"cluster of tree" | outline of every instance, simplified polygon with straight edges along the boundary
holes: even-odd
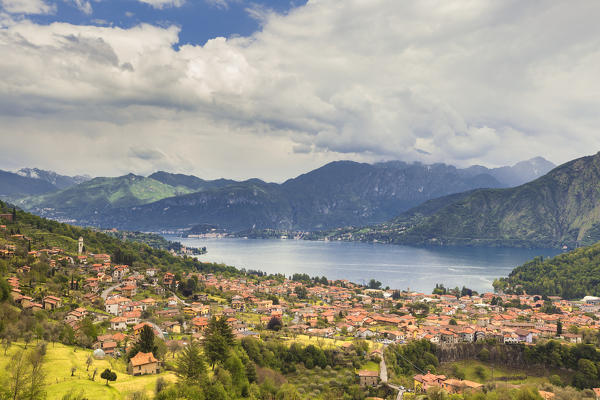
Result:
[[[302,363],[306,369],[311,369],[317,366],[324,368],[328,365],[332,367],[336,365],[334,353],[332,350],[323,350],[314,345],[303,346],[295,342],[289,346],[283,343],[274,341],[265,342],[249,337],[242,339],[241,344],[246,353],[253,362],[262,367],[268,367],[284,373],[296,372],[297,364]]]
[[[311,286],[315,284],[329,285],[328,284],[329,282],[327,278],[324,276],[319,277],[317,276],[311,278],[308,274],[304,273],[295,273],[289,278],[293,281],[302,282],[307,285]]]
[[[413,316],[417,317],[421,317],[423,318],[427,316],[430,310],[429,306],[427,303],[423,302],[417,302],[415,303],[410,303],[407,307],[410,311]]]
[[[29,349],[18,349],[11,357],[6,368],[6,374],[0,387],[0,398],[4,399],[21,400],[40,400],[46,398],[46,394],[45,385],[46,375],[43,369],[43,363],[46,352],[46,342],[39,342],[36,346]]]
[[[495,281],[493,286],[497,290],[502,290],[507,293],[524,293],[552,296],[559,296],[566,299],[579,299],[587,295],[600,296],[600,255],[600,242],[587,247],[583,247],[546,260],[542,257],[537,257],[521,266],[514,269],[507,278],[502,278]]]
[[[256,372],[254,366],[236,343],[231,329],[224,319],[213,317],[210,321],[205,335],[205,339],[202,348],[197,342],[193,342],[184,347],[179,354],[174,368],[180,384],[157,387],[157,399],[174,399],[185,398],[226,400],[249,396],[250,384],[256,380]],[[214,372],[210,378],[208,372],[209,365]]]
[[[306,299],[308,295],[308,291],[307,291],[306,287],[302,286],[297,286],[294,288],[294,292],[298,297],[298,299]]]
[[[527,386],[519,388],[515,388],[508,385],[503,385],[496,388],[486,387],[484,391],[478,392],[472,392],[461,394],[449,394],[444,390],[438,387],[434,387],[427,391],[425,395],[417,397],[415,394],[409,393],[404,395],[404,400],[413,400],[417,399],[426,400],[520,400],[541,400],[545,399],[540,394],[537,388],[531,386]],[[595,399],[595,396],[586,396],[590,393],[582,393],[574,391],[566,391],[559,388],[547,388],[554,390],[560,397],[555,397],[556,400]]]
[[[381,289],[381,285],[382,286],[381,282],[374,279],[371,279],[368,284],[368,288],[373,289]]]
[[[435,354],[436,352],[436,346],[426,339],[410,342],[404,345],[391,345],[386,348],[385,355],[387,361],[388,367],[392,369],[396,375],[408,375],[430,371],[434,373],[439,366],[439,361]]]
[[[513,298],[506,302],[503,302],[501,297],[497,296],[499,297],[493,297],[490,303],[491,305],[495,305],[506,308],[531,309],[529,305],[521,303],[520,299],[518,298]]]
[[[241,398],[262,399],[300,399],[298,388],[291,384],[285,384],[281,374],[294,373],[299,368],[330,368],[335,364],[333,351],[323,350],[313,345],[303,346],[299,344],[286,345],[278,341],[267,342],[249,337],[236,342],[230,327],[223,318],[212,318],[205,333],[205,339],[202,345],[193,342],[183,348],[179,354],[173,368],[179,379],[179,384],[169,385],[161,381],[157,388],[156,398],[164,400],[186,398],[224,400]],[[364,399],[365,395],[354,382],[345,382],[344,387],[328,388],[334,394],[332,398]],[[363,345],[361,353],[366,352]],[[212,368],[212,374],[207,373]]]
[[[471,289],[463,286],[461,290],[458,286],[453,289],[447,288],[442,284],[436,284],[435,288],[433,289],[432,294],[443,295],[449,294],[457,297],[458,298],[466,296],[470,297],[479,294]]]
[[[580,389],[598,387],[600,386],[600,353],[595,345],[590,344],[562,345],[560,342],[551,340],[543,344],[538,344],[535,346],[526,346],[524,350],[525,361],[531,365],[543,366],[545,368],[565,368],[575,371],[572,382],[572,385]]]

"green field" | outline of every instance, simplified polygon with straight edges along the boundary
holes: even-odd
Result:
[[[455,365],[465,374],[465,379],[477,382],[484,383],[492,381],[504,382],[515,385],[530,384],[541,384],[549,381],[546,376],[532,376],[532,371],[513,368],[501,367],[494,367],[476,360],[469,360],[460,362],[448,363],[444,363],[437,372],[448,376],[452,376],[452,366]],[[476,373],[479,366],[483,369],[483,378]],[[516,379],[510,379],[511,377]]]
[[[375,371],[379,372],[379,363],[377,363],[373,361],[368,361],[368,362],[362,365],[360,369],[363,370]]]
[[[323,349],[340,347],[342,344],[350,342],[352,340],[340,340],[336,339],[305,335],[306,334],[300,334],[293,337],[287,338],[286,342],[289,344],[294,343],[298,343],[304,346],[310,345],[311,344],[315,346],[325,348]],[[371,345],[375,345],[375,343],[367,342]]]
[[[147,376],[134,377],[127,374],[125,363],[121,360],[115,360],[108,357],[104,360],[95,360],[90,368],[86,372],[86,360],[92,351],[58,344],[48,344],[44,365],[44,370],[47,376],[46,381],[48,400],[61,399],[63,395],[72,391],[78,392],[83,391],[88,399],[126,399],[130,393],[143,391],[150,395],[154,393],[155,384],[158,377],[162,377],[168,381],[173,381],[177,378],[170,372]],[[20,349],[24,349],[24,344],[18,343],[12,345],[6,355],[0,351],[0,368],[2,376],[6,377],[7,364],[12,356]],[[106,387],[106,381],[100,378],[100,374],[107,368],[109,368],[117,373],[117,380]],[[95,381],[88,379],[94,369],[98,370]],[[75,374],[71,376],[71,367],[76,367]]]

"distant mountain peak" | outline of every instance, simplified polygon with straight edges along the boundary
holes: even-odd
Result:
[[[59,174],[53,171],[36,168],[22,168],[14,173],[26,178],[37,179],[50,183],[58,189],[63,189],[92,179],[89,175],[68,176]]]
[[[399,216],[394,222],[401,224],[419,215],[422,219],[405,232],[389,239],[394,242],[416,244],[438,244],[526,246],[552,247],[586,245],[600,240],[600,218],[597,211],[600,198],[597,188],[600,183],[600,154],[584,157],[563,164],[530,182],[503,191],[484,189],[433,200]],[[531,166],[547,168],[554,165],[541,157],[521,163],[530,174],[536,171]],[[503,167],[495,170],[507,174],[515,172],[509,167]]]

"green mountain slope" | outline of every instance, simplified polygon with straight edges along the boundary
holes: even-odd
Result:
[[[192,175],[177,174],[161,171],[157,171],[148,177],[168,185],[176,187],[185,187],[195,191],[206,190],[224,187],[236,183],[236,181],[225,179],[220,179],[208,181]]]
[[[535,181],[511,189],[483,189],[474,191],[465,197],[441,199],[437,200],[438,209],[432,208],[433,212],[421,214],[410,212],[400,216],[384,227],[371,228],[371,236],[393,243],[459,245],[489,245],[571,247],[582,244],[588,244],[600,239],[600,153],[593,156],[585,157],[561,165]]]
[[[172,186],[150,178],[129,174],[129,175],[113,178],[97,178],[63,190],[39,196],[30,197],[17,201],[17,205],[41,215],[56,217],[63,215],[68,218],[80,218],[84,216],[98,214],[114,208],[135,206],[154,202],[167,197],[190,193],[193,189],[183,186]]]
[[[502,290],[509,293],[520,293],[524,291],[529,294],[534,294],[550,296],[560,296],[567,299],[580,299],[587,295],[600,296],[600,243],[577,249],[550,259],[537,258],[525,264],[514,269],[507,278],[502,278],[494,282],[495,290]]]

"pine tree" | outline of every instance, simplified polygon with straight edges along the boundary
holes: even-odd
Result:
[[[228,346],[233,346],[234,342],[234,337],[233,332],[231,328],[227,323],[225,317],[218,318],[212,317],[207,328],[206,337],[215,335],[219,335],[223,337]]]
[[[206,377],[206,368],[204,360],[199,347],[195,342],[192,342],[181,351],[176,363],[175,370],[176,375],[182,380],[194,384],[202,383]]]
[[[140,351],[145,353],[154,352],[156,351],[156,347],[154,341],[154,333],[152,328],[145,324],[141,331],[139,341]]]

